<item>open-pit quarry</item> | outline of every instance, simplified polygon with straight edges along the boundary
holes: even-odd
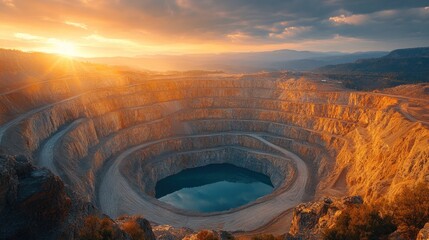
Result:
[[[348,194],[360,194],[368,203],[392,198],[402,186],[429,179],[429,150],[428,99],[382,93],[353,91],[342,88],[338,82],[294,78],[285,74],[225,75],[182,76],[178,75],[130,76],[65,76],[3,87],[0,93],[0,142],[3,152],[13,155],[26,155],[32,158],[35,165],[48,168],[85,200],[91,202],[112,219],[122,215],[142,215],[151,222],[195,229],[221,229],[229,231],[255,231],[281,225],[280,231],[287,232],[292,208],[300,203],[325,196],[344,196]],[[176,208],[155,198],[155,186],[158,181],[186,169],[220,163],[227,163],[269,176],[274,188],[271,193],[245,205],[227,211],[204,213],[193,212]]]

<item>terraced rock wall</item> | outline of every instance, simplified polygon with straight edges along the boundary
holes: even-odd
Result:
[[[124,214],[143,213],[149,220],[181,226],[184,218],[190,215],[157,202],[153,197],[155,181],[184,169],[211,163],[228,162],[267,174],[277,188],[264,204],[254,204],[206,222],[203,215],[188,221],[189,226],[202,227],[230,218],[237,221],[248,214],[272,208],[260,221],[235,223],[225,226],[231,230],[251,230],[263,225],[300,202],[324,195],[360,194],[368,201],[378,201],[384,198],[390,198],[405,184],[429,180],[429,132],[427,123],[411,119],[399,106],[409,100],[398,96],[350,91],[316,81],[233,75],[225,76],[162,79],[158,77],[149,80],[131,81],[118,78],[81,88],[71,81],[51,80],[14,89],[3,90],[0,94],[0,146],[9,154],[25,154],[32,157],[37,165],[49,168],[86,199],[93,202],[112,217]],[[143,210],[151,204],[169,210],[158,218]],[[287,205],[279,202],[282,197],[291,199]]]

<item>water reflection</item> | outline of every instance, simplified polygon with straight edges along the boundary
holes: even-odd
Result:
[[[181,209],[199,212],[211,212],[228,210],[243,205],[272,192],[273,187],[269,178],[265,175],[229,164],[213,164],[202,167],[187,169],[177,174],[168,177],[159,181],[156,186],[156,197],[160,200]]]

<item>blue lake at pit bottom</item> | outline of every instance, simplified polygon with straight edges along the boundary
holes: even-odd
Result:
[[[156,198],[177,208],[190,211],[204,213],[211,212],[226,211],[244,205],[272,192],[274,188],[268,176],[243,168],[235,166],[231,164],[211,164],[206,166],[188,169],[182,171],[176,174],[163,179],[157,182],[156,189]]]

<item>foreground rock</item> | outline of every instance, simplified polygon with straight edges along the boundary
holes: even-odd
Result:
[[[291,225],[289,232],[285,238],[289,240],[314,239],[322,239],[323,231],[332,227],[343,210],[350,206],[363,204],[363,199],[359,196],[354,196],[350,197],[346,197],[341,199],[336,199],[326,198],[320,201],[305,203],[299,205],[295,208]]]
[[[140,217],[129,217],[114,221],[103,215],[91,204],[80,200],[73,192],[66,188],[60,178],[54,175],[48,170],[44,168],[35,168],[25,157],[16,157],[0,155],[0,239],[80,239],[84,228],[94,231],[90,226],[93,222],[96,227],[98,219],[102,219],[112,228],[111,235],[112,239],[133,239],[123,226],[135,222],[137,227],[135,228],[146,240],[156,240],[148,221]],[[96,221],[88,221],[91,217]]]
[[[417,236],[417,240],[425,240],[429,239],[429,223],[426,223],[423,229],[421,229]]]
[[[0,169],[1,173],[0,180],[0,238],[6,238],[29,239],[35,236],[39,236],[43,238],[54,236],[56,231],[65,220],[70,213],[71,205],[71,201],[65,191],[64,186],[61,180],[46,169],[36,169],[24,158],[16,158],[2,156],[0,159]]]
[[[187,228],[176,228],[169,225],[153,225],[152,228],[157,240],[180,240],[184,238],[188,235],[196,233],[191,229]]]
[[[134,239],[155,240],[156,238],[152,230],[152,228],[149,221],[141,217],[135,216],[126,216],[119,218],[115,221],[120,227],[121,229],[131,235],[132,239]]]
[[[230,232],[224,231],[207,230],[203,230],[196,232],[191,229],[187,228],[176,228],[169,225],[154,225],[152,228],[157,240],[202,240],[200,239],[209,240],[231,240],[236,238]]]

